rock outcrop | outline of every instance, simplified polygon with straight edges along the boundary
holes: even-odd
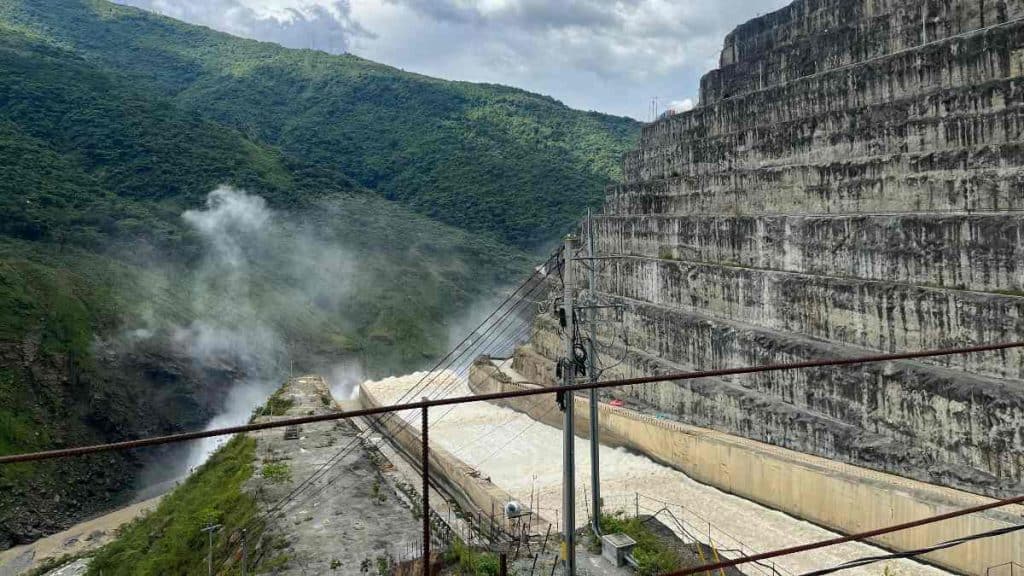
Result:
[[[595,240],[601,256],[622,256],[601,262],[595,289],[603,302],[624,305],[620,321],[607,310],[598,330],[607,364],[622,359],[604,378],[1011,341],[1024,337],[1024,0],[798,0],[787,7],[744,24],[727,36],[718,69],[702,78],[700,106],[645,126],[638,149],[624,157],[624,182],[609,189],[603,213],[595,218]],[[732,378],[651,385],[620,390],[622,395],[687,422],[814,454],[987,495],[1017,495],[1024,487],[1024,349],[884,364],[771,373]],[[552,362],[563,350],[555,319],[544,315],[537,320],[530,343],[516,353],[515,368],[535,381],[553,382]]]

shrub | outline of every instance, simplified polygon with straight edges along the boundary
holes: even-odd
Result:
[[[289,465],[285,462],[272,462],[264,465],[262,471],[262,477],[272,484],[280,484],[290,482],[292,478],[292,473]]]

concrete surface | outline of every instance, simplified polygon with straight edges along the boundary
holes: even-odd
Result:
[[[257,432],[256,471],[250,485],[265,508],[278,501],[352,442],[353,449],[327,475],[312,483],[311,488],[286,504],[269,522],[269,530],[260,537],[266,559],[285,557],[284,566],[275,573],[283,575],[319,574],[361,575],[364,560],[375,566],[378,558],[399,558],[421,542],[420,522],[414,515],[409,501],[398,486],[377,468],[382,460],[365,447],[356,427],[347,421],[303,425],[296,440],[285,439],[282,428]],[[337,409],[327,384],[319,375],[291,379],[279,393],[294,402],[285,415],[261,419],[325,413]],[[270,463],[286,463],[291,471],[290,481],[273,484],[260,476],[264,467]]]

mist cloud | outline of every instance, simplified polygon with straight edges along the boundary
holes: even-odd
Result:
[[[337,314],[350,294],[356,263],[345,247],[321,237],[301,220],[273,211],[262,197],[223,185],[209,193],[204,206],[184,212],[182,218],[201,240],[202,257],[188,273],[187,287],[190,323],[183,325],[150,311],[139,317],[140,326],[133,326],[125,332],[125,342],[134,343],[166,336],[177,350],[184,352],[197,366],[239,375],[224,396],[223,405],[212,407],[217,415],[208,423],[208,429],[247,423],[253,412],[290,374],[297,353],[309,369],[312,359],[293,348],[282,328],[300,317],[310,322]],[[357,364],[340,358],[323,359],[324,366],[315,366],[338,378],[340,399],[347,399],[362,373]],[[194,443],[185,463],[177,463],[179,475],[203,462],[226,438],[209,438]]]
[[[278,385],[287,357],[282,339],[254,303],[251,289],[253,285],[252,270],[255,264],[273,251],[267,244],[275,241],[273,216],[263,199],[228,187],[221,187],[209,193],[205,208],[187,211],[181,216],[203,239],[205,255],[193,281],[192,313],[197,318],[190,326],[173,328],[173,338],[198,364],[209,365],[224,362],[239,367],[244,375],[229,391],[224,405],[207,427],[212,428],[245,424],[256,405],[262,404]],[[208,438],[195,442],[185,467],[190,469],[202,463],[227,438]]]

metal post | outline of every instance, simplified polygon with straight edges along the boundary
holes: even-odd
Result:
[[[549,522],[546,532],[541,549],[535,554],[533,562],[531,568],[531,576],[532,576],[536,568],[537,563],[541,555],[547,552],[546,546],[551,530],[551,526]]]
[[[507,557],[506,552],[502,551],[499,555],[499,576],[508,576]]]
[[[422,466],[422,503],[423,525],[423,572],[424,576],[430,576],[430,519],[429,496],[429,451],[428,428],[428,409],[426,405],[421,409],[422,427],[421,433],[422,445],[421,458]],[[424,402],[429,398],[423,397]]]
[[[596,318],[596,308],[597,303],[596,292],[596,256],[593,221],[591,211],[588,207],[587,223],[588,227],[588,254],[589,260],[588,299],[589,338],[587,344],[587,374],[589,383],[597,382],[597,363],[595,341],[597,337]],[[600,447],[599,436],[598,394],[596,389],[590,389],[589,393],[590,445],[592,520],[592,529],[595,535],[601,536],[600,520],[601,510],[599,461],[599,451]]]
[[[241,533],[241,576],[246,576],[247,572],[247,551],[246,534],[246,530],[242,528]]]
[[[572,392],[566,392],[563,397],[564,407],[563,440],[563,540],[562,545],[563,575],[568,576],[575,576],[575,490],[574,427],[574,396]],[[563,303],[566,322],[565,330],[566,360],[562,371],[564,387],[574,384],[576,369],[575,357],[574,302],[573,255],[572,250],[573,238],[570,234],[565,240],[564,246],[563,277],[564,290]]]
[[[208,533],[208,575],[212,576],[213,572],[212,565],[212,547],[213,533],[218,530],[221,526],[208,523],[206,527],[202,528],[201,531]]]
[[[212,576],[212,544],[213,532],[211,529],[208,533],[208,575]]]

